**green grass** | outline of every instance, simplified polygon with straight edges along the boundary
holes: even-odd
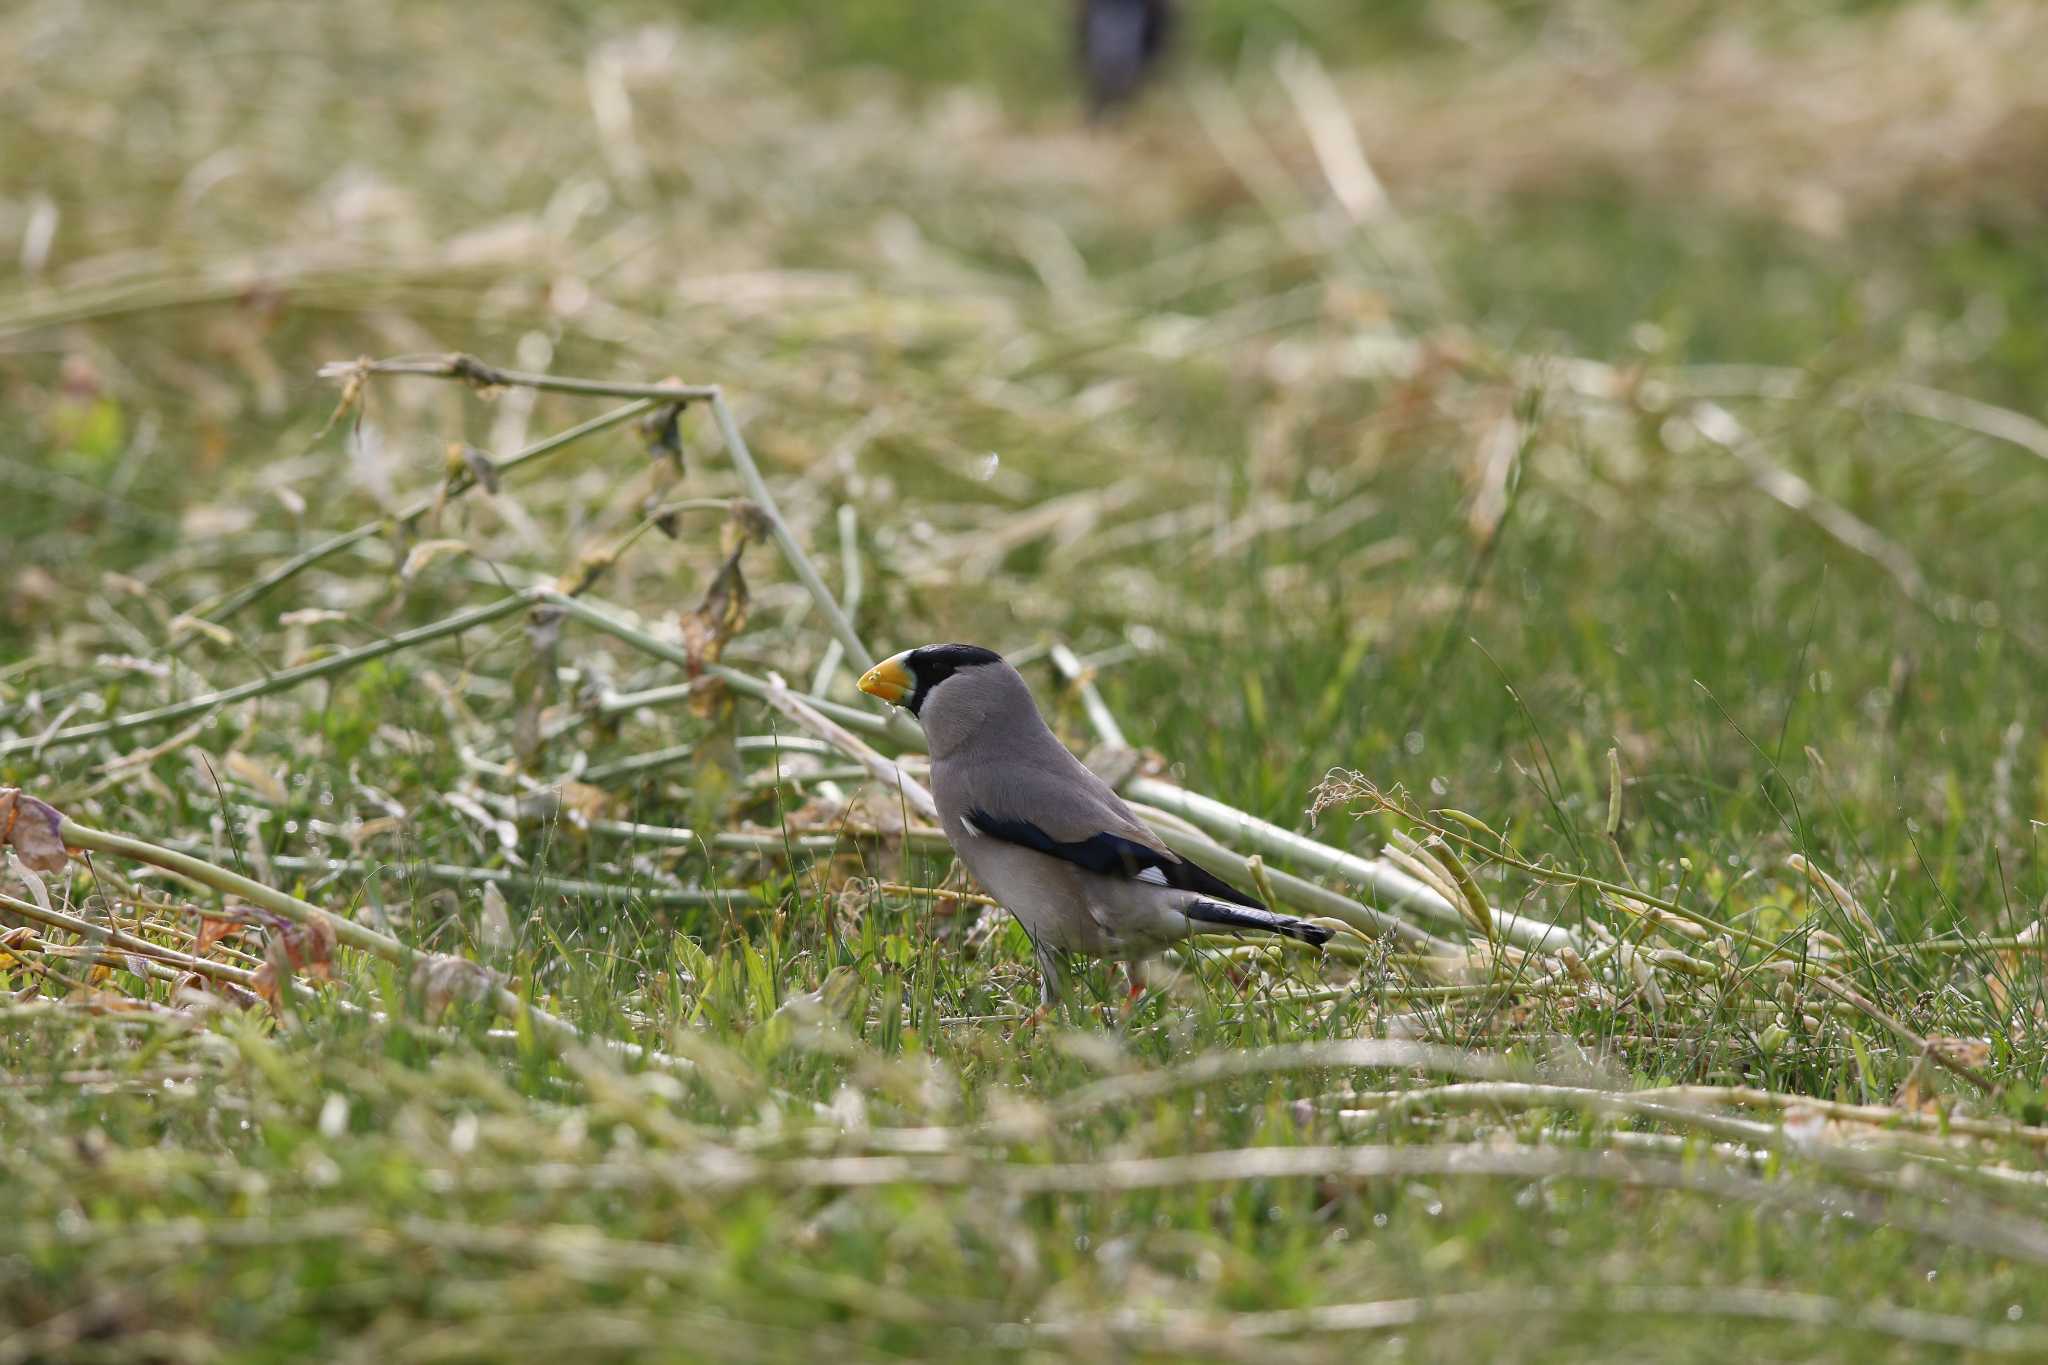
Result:
[[[1749,42],[1775,80],[1822,79],[1840,54],[1901,82],[1929,48],[1897,6],[1584,8],[1618,75],[1588,96],[1540,5],[1447,30],[1434,7],[1206,6],[1176,79],[1113,129],[1077,130],[1055,6],[969,7],[936,22],[866,3],[794,18],[779,7],[518,7],[453,24],[414,6],[316,12],[252,2],[126,17],[35,3],[0,21],[0,54],[38,72],[1,97],[0,224],[11,257],[45,198],[58,214],[47,260],[0,291],[0,776],[93,827],[183,847],[424,950],[482,960],[584,1033],[574,1046],[478,1005],[432,1009],[420,978],[350,948],[281,1015],[228,990],[204,1004],[57,929],[1,942],[0,1359],[975,1358],[1851,1359],[2040,1353],[2048,1234],[2039,1133],[2045,1114],[2041,955],[1980,946],[2039,923],[2048,796],[2039,548],[2048,520],[2041,452],[1900,409],[1921,386],[2038,416],[2048,339],[2034,314],[2047,276],[2020,115],[1918,167],[1871,155],[1853,118],[1823,170],[1746,106],[1694,111],[1740,129],[1701,180],[1482,118],[1509,71],[1554,81],[1561,128],[1608,100],[1619,123]],[[1455,962],[1349,938],[1327,956],[1195,952],[1128,1016],[1106,969],[1066,1025],[1019,1029],[1038,994],[1021,932],[878,884],[940,885],[951,859],[856,831],[901,818],[897,800],[849,777],[819,796],[795,725],[756,701],[604,707],[601,697],[680,681],[668,657],[570,621],[551,652],[518,615],[178,725],[34,750],[16,741],[201,695],[486,604],[620,542],[659,498],[738,496],[708,412],[683,418],[684,476],[667,485],[630,427],[600,434],[318,564],[212,627],[181,620],[310,546],[434,491],[452,441],[506,455],[609,402],[374,376],[339,419],[324,362],[452,348],[551,373],[723,384],[784,514],[836,589],[850,548],[866,580],[855,623],[874,649],[969,638],[1012,652],[1077,750],[1095,743],[1082,698],[1042,653],[1071,641],[1147,766],[1189,789],[1364,857],[1467,811],[1493,830],[1461,850],[1489,901],[1575,932],[1592,987],[1534,988],[1560,962],[1498,963],[1454,927]],[[1311,39],[1347,96],[1404,120],[1359,125],[1435,287],[1378,225],[1346,227],[1267,52],[1279,36]],[[660,632],[698,604],[725,554],[717,513],[696,508],[620,557],[590,592]],[[208,889],[100,852],[46,881],[52,900],[177,949],[222,902]],[[1419,1035],[1523,1082],[1615,1094],[1675,1085],[1755,1088],[1778,1108],[1665,1096],[1673,1110],[1593,1113],[1584,1091],[1458,1091],[1457,1067],[1300,1061],[1272,1049]],[[771,543],[744,550],[752,607],[724,662],[806,688],[830,638]],[[1995,93],[2045,40],[2016,8],[1950,10]],[[549,816],[533,790],[581,774],[597,820],[758,838],[746,852]],[[1719,929],[1653,928],[1588,880],[1631,885]],[[1926,1063],[1887,1021],[1970,1054],[1988,1092]],[[1811,181],[1847,208],[1830,236],[1773,191]],[[1234,109],[1263,142],[1264,185],[1217,148]],[[1793,854],[1838,877],[1875,925],[1805,890]],[[490,898],[428,871],[446,865],[541,879]],[[277,931],[250,930],[209,957],[253,971]],[[1301,1169],[1237,1179],[1200,1161],[1237,1151]],[[1315,817],[1305,813],[1333,769],[1373,783]],[[1641,944],[1661,1006],[1602,934]],[[1800,1104],[1891,1106],[1878,1122],[1834,1121]],[[1931,119],[1907,84],[1865,107]],[[1159,1080],[1242,1053],[1267,1069]],[[1720,447],[1708,395],[1755,439]],[[696,752],[638,772],[614,766],[678,744]]]

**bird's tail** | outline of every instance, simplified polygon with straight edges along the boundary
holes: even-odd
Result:
[[[1321,945],[1333,938],[1333,930],[1277,913],[1197,899],[1183,910],[1189,920],[1230,930],[1255,930],[1273,933],[1315,945]]]

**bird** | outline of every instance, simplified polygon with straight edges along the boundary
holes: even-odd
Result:
[[[1165,54],[1176,24],[1173,0],[1080,0],[1077,19],[1078,56],[1089,97],[1091,115],[1098,118],[1132,97]]]
[[[1062,959],[1067,953],[1137,964],[1195,933],[1217,932],[1273,934],[1320,946],[1333,936],[1330,928],[1278,913],[1167,847],[1121,798],[1067,749],[1044,722],[1024,678],[996,652],[969,644],[941,643],[905,650],[878,662],[859,679],[860,691],[910,712],[921,724],[928,743],[932,794],[944,835],[972,877],[1022,924],[1032,942],[1043,983],[1042,1010],[1049,1010],[1066,993]],[[1141,989],[1132,972],[1132,997]]]

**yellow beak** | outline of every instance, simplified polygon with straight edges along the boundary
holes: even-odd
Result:
[[[916,681],[905,662],[910,651],[905,651],[879,662],[862,676],[858,684],[859,690],[894,705],[901,705],[916,689]]]

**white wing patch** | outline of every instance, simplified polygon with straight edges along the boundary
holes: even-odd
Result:
[[[961,821],[964,832],[973,837],[981,837],[983,832],[971,819],[963,815]]]
[[[1153,885],[1166,886],[1168,882],[1164,871],[1156,866],[1148,866],[1138,873],[1135,880]]]

